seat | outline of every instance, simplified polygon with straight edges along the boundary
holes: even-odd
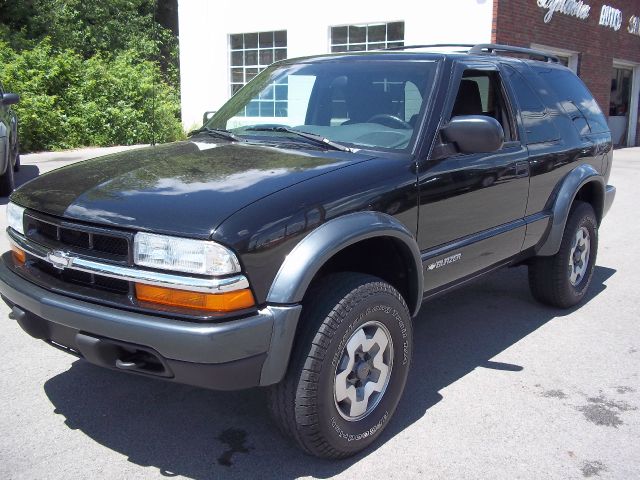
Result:
[[[392,96],[390,92],[385,92],[377,88],[372,84],[363,83],[359,84],[351,85],[346,97],[346,102],[350,119],[343,123],[343,125],[366,122],[375,115],[386,114],[394,115]]]
[[[478,83],[472,80],[467,80],[463,79],[461,82],[452,113],[452,116],[475,115],[482,115],[483,113],[482,103]]]

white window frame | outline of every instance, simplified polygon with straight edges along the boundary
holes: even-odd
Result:
[[[240,82],[233,82],[233,77],[232,68],[243,68],[243,80],[242,84],[246,85],[247,81],[246,68],[256,68],[259,73],[269,66],[260,63],[260,52],[266,50],[273,50],[273,59],[275,63],[276,50],[285,50],[285,58],[288,58],[289,38],[287,29],[282,28],[280,29],[265,30],[248,32],[240,32],[228,33],[227,38],[228,70],[228,89],[229,97],[233,96],[233,85]],[[287,37],[286,44],[284,47],[275,47],[275,39],[272,47],[260,48],[259,37],[260,34],[280,32],[284,31]],[[243,45],[243,49],[232,49],[231,37],[235,35],[250,35],[253,34],[258,35],[258,46],[255,48],[247,48]],[[257,50],[257,65],[246,66],[244,63],[244,58],[246,50]],[[232,65],[232,52],[242,52],[243,60],[243,65]]]
[[[578,75],[579,57],[579,52],[574,51],[556,47],[553,47],[541,44],[531,43],[530,48],[543,51],[557,56],[567,58],[568,60],[568,68]]]
[[[333,46],[342,46],[347,47],[347,51],[349,51],[349,46],[354,45],[365,45],[365,51],[369,51],[369,44],[377,44],[384,43],[386,49],[389,43],[395,44],[400,42],[405,45],[405,36],[404,32],[402,40],[388,40],[388,25],[394,23],[403,23],[406,29],[406,24],[405,20],[391,20],[385,21],[359,23],[351,23],[332,25],[328,26],[328,51],[333,53]],[[332,28],[337,28],[340,27],[366,27],[366,33],[365,42],[357,42],[351,43],[347,37],[347,43],[333,43],[332,32]],[[385,25],[385,40],[381,41],[369,42],[368,37],[368,33],[369,27],[380,25]]]

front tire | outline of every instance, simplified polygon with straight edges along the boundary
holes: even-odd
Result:
[[[591,282],[596,260],[598,245],[598,226],[595,212],[590,204],[582,201],[575,201],[566,224],[560,248],[556,255],[547,257],[535,257],[529,267],[529,281],[532,294],[538,301],[551,306],[562,308],[567,308],[577,305],[584,297]]]
[[[342,458],[355,454],[368,446],[381,434],[394,412],[404,389],[410,364],[412,348],[412,331],[410,314],[402,296],[389,284],[375,277],[353,273],[344,273],[326,276],[309,293],[300,322],[301,328],[284,381],[270,388],[269,401],[271,413],[281,430],[309,454],[327,458]]]
[[[11,162],[10,151],[10,146],[7,138],[4,149],[3,149],[5,158],[4,158],[6,166],[5,171],[0,177],[0,196],[9,196],[13,191],[15,187],[14,180],[14,170]]]
[[[14,146],[14,148],[12,154],[12,158],[13,168],[14,172],[18,172],[20,169],[21,163],[20,156],[19,141],[16,139]]]

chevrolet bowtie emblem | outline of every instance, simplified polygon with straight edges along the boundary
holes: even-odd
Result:
[[[67,268],[71,266],[73,262],[73,257],[71,257],[66,253],[62,251],[58,250],[54,250],[47,254],[47,261],[52,264],[56,268],[61,270]]]

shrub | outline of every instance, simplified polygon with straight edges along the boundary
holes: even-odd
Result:
[[[22,101],[14,108],[19,117],[21,147],[25,151],[70,148],[89,145],[102,146],[151,142],[155,132],[155,142],[173,141],[184,135],[179,118],[179,94],[163,79],[159,64],[141,58],[135,50],[124,50],[111,55],[98,53],[86,59],[71,49],[55,49],[46,37],[31,48],[16,52],[0,41],[0,79],[6,90],[20,94]]]

